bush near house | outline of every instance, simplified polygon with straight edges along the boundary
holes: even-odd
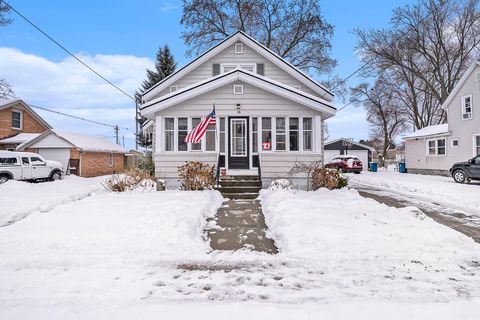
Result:
[[[109,177],[102,182],[103,187],[110,191],[115,192],[123,192],[136,190],[140,188],[146,189],[150,189],[155,187],[155,181],[151,179],[150,173],[139,170],[129,170],[122,174],[114,174]]]
[[[205,163],[196,161],[191,161],[184,164],[185,165],[178,166],[178,170],[180,178],[181,185],[181,189],[186,191],[203,190],[213,189],[215,185],[215,166],[211,166]]]
[[[320,188],[328,188],[329,190],[338,189],[348,186],[348,178],[343,176],[336,170],[325,168],[317,168],[312,175],[312,189],[317,190]]]

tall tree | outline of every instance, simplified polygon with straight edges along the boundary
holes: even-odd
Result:
[[[141,94],[151,88],[156,84],[175,72],[177,65],[176,61],[169,48],[167,44],[165,44],[159,48],[156,55],[156,59],[154,67],[154,70],[146,70],[147,76],[143,82],[141,87],[135,94],[137,101],[141,102]],[[150,138],[141,131],[137,136],[137,141],[140,146],[145,147],[152,147],[152,142]],[[144,124],[147,119],[141,116],[137,110],[137,123],[140,127]]]
[[[183,14],[181,22],[187,30],[183,33],[183,38],[189,49],[187,55],[197,54],[206,50],[224,39],[238,30],[244,31],[294,65],[306,71],[314,71],[318,73],[330,72],[336,66],[336,61],[330,57],[331,43],[334,27],[325,20],[321,13],[319,1],[315,0],[183,0]]]
[[[405,128],[405,117],[398,105],[398,101],[396,97],[392,95],[391,86],[396,85],[390,82],[381,74],[375,82],[375,86],[371,87],[365,82],[351,89],[351,93],[350,97],[351,101],[354,105],[364,107],[367,113],[367,120],[370,125],[370,136],[371,140],[377,140],[382,141],[381,145],[382,153],[381,166],[385,165],[384,161],[386,158],[388,150],[395,144],[395,139]]]
[[[433,124],[446,122],[446,113],[440,107],[459,80],[463,73],[478,53],[480,41],[480,13],[479,6],[480,0],[418,0],[416,4],[398,8],[394,11],[390,28],[379,30],[356,30],[355,32],[359,39],[359,47],[361,56],[364,61],[369,63],[368,71],[386,74],[397,81],[397,92],[403,99],[410,122],[418,129]]]
[[[3,1],[0,0],[0,26],[4,26],[11,23],[14,20],[6,15],[10,12],[10,7]],[[13,90],[6,80],[1,78],[1,74],[0,77],[0,97],[6,98],[9,97],[14,96]]]

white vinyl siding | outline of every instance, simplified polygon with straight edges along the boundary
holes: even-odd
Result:
[[[439,138],[435,139],[431,139],[427,140],[426,148],[427,152],[426,150],[428,156],[445,156],[446,154],[446,138]]]
[[[472,119],[472,94],[464,96],[461,98],[462,102],[462,119],[465,120]]]

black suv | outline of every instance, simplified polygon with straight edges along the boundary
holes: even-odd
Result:
[[[480,180],[480,155],[468,160],[467,162],[462,162],[456,163],[450,168],[450,172],[455,182],[460,183],[464,183],[465,181],[476,180]]]

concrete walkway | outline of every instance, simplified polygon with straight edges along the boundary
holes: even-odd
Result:
[[[273,240],[266,236],[267,227],[265,222],[260,203],[258,200],[245,200],[228,200],[218,209],[216,217],[212,219],[216,224],[206,230],[213,250],[237,250],[245,248],[267,253],[274,254],[278,252]]]

